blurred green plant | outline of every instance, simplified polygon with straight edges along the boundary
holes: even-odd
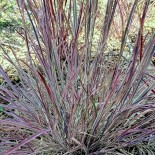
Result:
[[[18,9],[16,5],[16,0],[0,0],[0,29],[2,30],[3,27],[6,27],[15,25],[18,26],[16,25],[21,25],[22,23],[20,17],[20,13],[19,15]],[[15,14],[14,15],[14,16],[11,15]]]
[[[3,112],[4,111],[3,106],[0,106],[0,112]]]

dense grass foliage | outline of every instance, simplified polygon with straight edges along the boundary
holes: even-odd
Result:
[[[147,13],[150,4],[149,0],[144,1],[140,16],[140,25],[132,49],[131,58],[126,62],[126,66],[122,66],[122,57],[127,44],[127,39],[131,29],[132,21],[134,17],[136,8],[138,7],[138,0],[133,2],[126,21],[122,22],[121,45],[119,51],[119,59],[112,68],[105,65],[105,53],[107,50],[108,39],[111,34],[112,23],[115,21],[116,10],[119,8],[121,14],[121,7],[124,2],[116,0],[109,0],[107,3],[103,23],[100,30],[100,37],[94,52],[94,36],[98,6],[98,0],[67,0],[63,1],[59,0],[51,0],[47,1],[43,0],[16,0],[20,11],[24,29],[24,33],[22,36],[25,40],[27,47],[27,52],[25,60],[19,58],[15,51],[11,50],[17,62],[12,61],[12,59],[4,49],[4,58],[11,62],[17,71],[20,79],[20,83],[14,86],[1,65],[0,72],[8,86],[2,85],[0,87],[1,102],[0,105],[4,107],[4,114],[0,121],[0,135],[1,133],[0,150],[2,155],[27,154],[33,155],[42,154],[65,154],[79,155],[82,154],[90,155],[105,154],[109,155],[112,154],[121,155],[130,153],[132,148],[137,148],[132,150],[133,153],[139,152],[138,148],[142,149],[142,143],[148,143],[153,144],[152,140],[155,136],[155,99],[155,75],[149,72],[148,67],[155,50],[155,33],[152,34],[148,40],[144,40],[145,36],[142,31]],[[25,24],[28,17],[31,26]],[[21,68],[24,64],[25,69]]]

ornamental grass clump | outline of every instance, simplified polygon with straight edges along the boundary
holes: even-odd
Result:
[[[131,30],[131,25],[135,14],[135,10],[138,4],[138,0],[135,0],[133,3],[122,34],[121,46],[119,52],[119,58],[114,67],[107,67],[105,61],[104,56],[107,49],[107,44],[115,14],[116,9],[121,8],[120,1],[116,0],[111,0],[107,1],[106,10],[97,45],[94,42],[93,38],[96,32],[96,24],[98,8],[98,0],[89,0],[85,1],[67,0],[63,1],[57,0],[17,0],[23,23],[24,31],[21,35],[25,40],[27,47],[27,51],[25,60],[21,59],[16,55],[16,51],[11,50],[17,62],[13,62],[9,55],[4,50],[4,56],[14,67],[18,73],[20,82],[14,86],[0,65],[0,72],[5,81],[8,86],[2,85],[0,87],[1,107],[2,105],[4,115],[0,120],[0,155],[33,155],[42,154],[57,155],[62,154],[66,155],[73,154],[77,155],[84,154],[88,155],[109,154],[116,154],[121,155],[129,153],[130,149],[134,154],[139,150],[135,148],[155,138],[155,103],[153,99],[155,95],[155,75],[149,72],[148,67],[155,49],[155,32],[145,44],[144,44],[142,27],[144,27],[145,19],[150,2],[149,0],[145,1],[141,15],[141,22],[132,51],[130,59],[126,60],[123,56],[124,50],[127,46],[126,42],[128,34]],[[122,66],[122,58],[126,61],[126,66]],[[25,24],[28,18],[30,24]]]

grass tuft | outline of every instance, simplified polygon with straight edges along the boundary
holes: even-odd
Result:
[[[122,17],[122,6],[118,0],[110,0],[107,2],[103,25],[100,31],[100,37],[94,52],[94,44],[97,44],[93,39],[96,32],[96,26],[98,7],[98,0],[81,1],[73,0],[60,1],[50,0],[48,1],[42,0],[16,0],[20,11],[24,29],[24,37],[27,47],[27,55],[24,61],[19,59],[15,51],[12,51],[16,61],[15,63],[4,50],[4,57],[15,67],[21,83],[14,85],[0,65],[0,73],[4,79],[8,86],[0,85],[0,92],[1,100],[0,107],[3,107],[3,112],[6,115],[0,119],[0,131],[1,135],[0,148],[2,155],[16,154],[20,154],[24,155],[28,154],[32,155],[39,154],[74,154],[78,155],[83,154],[91,155],[98,154],[124,154],[125,152],[138,151],[142,151],[142,147],[147,148],[147,146],[142,144],[151,142],[150,139],[154,139],[155,133],[155,102],[154,98],[155,78],[154,74],[150,73],[148,68],[155,50],[155,33],[153,33],[149,40],[143,45],[143,34],[142,30],[150,1],[146,0],[141,13],[141,20],[130,58],[123,67],[122,62],[124,49],[127,47],[127,38],[131,29],[131,25],[139,0],[135,0],[132,6],[126,22],[122,21],[122,33],[121,46],[119,50],[119,58],[112,68],[107,66],[105,60],[108,42],[111,34],[112,23],[115,21],[116,10],[119,10]],[[27,18],[32,26],[25,25]],[[24,70],[22,66],[26,66]]]

